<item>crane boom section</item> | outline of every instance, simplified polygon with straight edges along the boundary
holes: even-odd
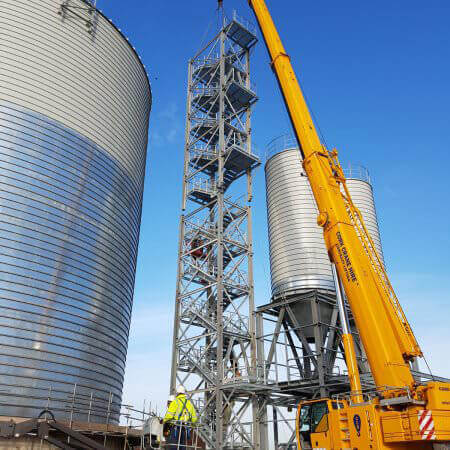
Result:
[[[367,355],[373,376],[378,387],[413,387],[414,381],[408,362],[413,357],[422,355],[419,347],[395,295],[359,212],[353,204],[346,188],[345,178],[337,157],[337,151],[329,152],[321,142],[315,127],[300,86],[264,0],[248,0],[255,14],[271,58],[271,64],[277,78],[303,157],[303,162],[319,211],[318,223],[323,227],[325,243],[331,259],[335,264],[346,294]]]

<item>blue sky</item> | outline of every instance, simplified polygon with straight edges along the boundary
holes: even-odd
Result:
[[[342,163],[362,164],[369,169],[373,179],[385,258],[391,279],[432,368],[439,374],[450,376],[450,363],[447,356],[450,333],[450,238],[449,234],[450,100],[450,34],[448,30],[450,3],[446,0],[410,0],[367,2],[352,0],[344,1],[266,0],[328,144],[339,149]],[[154,98],[151,120],[147,171],[134,309],[123,400],[140,406],[144,397],[161,406],[168,390],[180,203],[185,111],[187,61],[218,26],[214,0],[180,1],[136,0],[129,2],[114,0],[98,0],[98,6],[124,31],[140,54],[150,74]],[[252,69],[260,100],[255,107],[252,121],[254,142],[263,156],[266,145],[272,138],[291,130],[262,41],[254,51]],[[263,168],[256,172],[254,209],[256,302],[261,305],[269,300],[269,273]],[[246,0],[225,0],[226,10],[237,9],[238,13],[254,21]]]

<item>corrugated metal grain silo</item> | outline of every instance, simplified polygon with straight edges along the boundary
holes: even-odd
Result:
[[[118,28],[89,2],[81,0],[0,0],[0,27],[3,33],[0,49],[0,414],[18,417],[36,416],[47,404],[59,416],[66,417],[70,404],[75,404],[80,417],[85,417],[93,396],[99,410],[90,412],[90,420],[102,421],[114,419],[116,411],[106,413],[110,399],[117,405],[121,399],[134,287],[135,269],[139,235],[151,92],[147,74],[136,52]]]
[[[384,263],[383,253],[375,204],[372,184],[367,170],[360,166],[358,167],[352,167],[344,170],[347,181],[347,187],[354,203],[360,211],[363,217],[365,225],[375,245],[376,250],[382,261]]]
[[[334,282],[321,228],[317,224],[318,212],[308,179],[302,166],[300,153],[294,139],[287,136],[283,136],[271,142],[265,169],[270,258],[272,293],[273,299],[290,297],[309,290],[317,290],[334,293]],[[361,168],[354,168],[346,173],[348,180],[348,188],[354,202],[361,212],[379,253],[383,257],[371,183],[367,171]],[[300,302],[293,307],[301,323],[312,323],[310,308],[309,304]],[[327,307],[322,307],[322,321],[327,324],[333,308],[331,304]],[[311,326],[304,331],[312,339],[313,330]]]

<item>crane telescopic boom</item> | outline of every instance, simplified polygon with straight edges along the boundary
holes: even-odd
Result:
[[[254,12],[271,58],[271,66],[277,78],[290,117],[303,159],[303,165],[309,179],[319,212],[318,223],[323,229],[326,246],[331,260],[335,265],[349,302],[371,369],[377,387],[414,387],[414,381],[408,361],[422,354],[401,307],[390,284],[382,263],[373,243],[364,225],[361,215],[352,202],[346,186],[346,181],[335,150],[329,151],[320,140],[292,66],[269,12],[263,0],[248,0]]]

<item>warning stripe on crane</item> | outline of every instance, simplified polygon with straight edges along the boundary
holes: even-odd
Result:
[[[432,416],[432,412],[428,410],[420,410],[418,413],[419,424],[419,428],[422,440],[431,440],[436,439],[434,421]]]

